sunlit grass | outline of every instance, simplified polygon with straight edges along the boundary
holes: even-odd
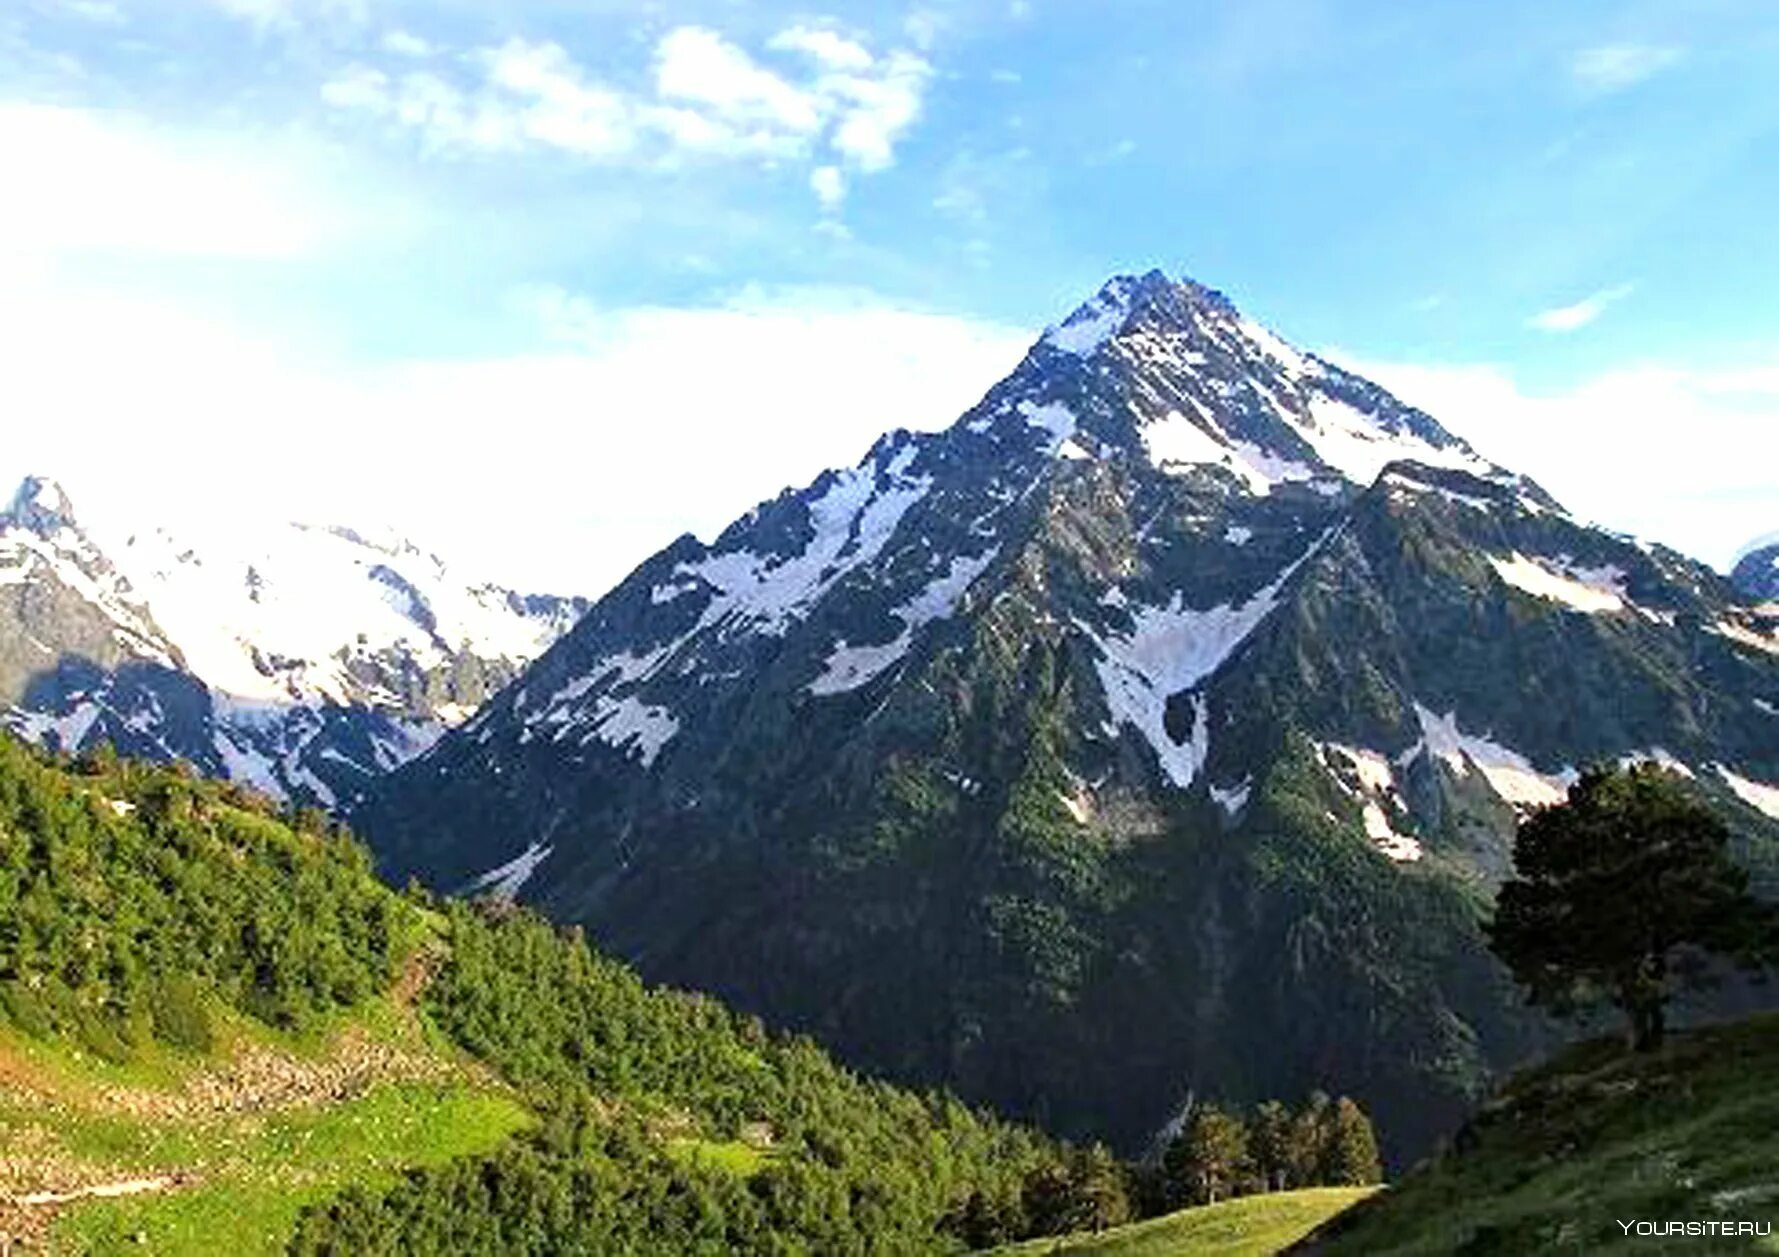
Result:
[[[1034,1257],[1051,1254],[1065,1257],[1269,1257],[1293,1245],[1326,1221],[1370,1195],[1375,1188],[1315,1188],[1297,1191],[1261,1194],[1182,1211],[1090,1235],[1036,1240],[998,1250],[1007,1257]]]

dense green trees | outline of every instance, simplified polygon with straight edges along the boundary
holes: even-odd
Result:
[[[1513,852],[1517,877],[1501,887],[1489,943],[1528,991],[1530,1001],[1564,1015],[1610,1001],[1626,1015],[1632,1047],[1646,1051],[1662,1044],[1666,1006],[1678,989],[1707,982],[1713,953],[1756,967],[1779,953],[1779,915],[1748,894],[1748,874],[1728,855],[1728,830],[1715,813],[1691,794],[1680,779],[1650,762],[1627,769],[1601,767],[1582,775],[1564,803],[1538,810],[1519,827]]]
[[[1235,1195],[1318,1186],[1355,1186],[1376,1183],[1383,1177],[1375,1131],[1360,1106],[1345,1096],[1334,1102],[1318,1091],[1295,1113],[1275,1099],[1259,1105],[1249,1119],[1215,1104],[1197,1105],[1187,1115],[1178,1134],[1164,1147],[1153,1192],[1158,1209],[1210,1204]]]
[[[803,1037],[774,1035],[708,997],[646,987],[631,970],[526,912],[458,902],[444,905],[451,953],[425,992],[423,1008],[438,1027],[520,1087],[547,1122],[544,1130],[481,1164],[416,1173],[389,1194],[351,1194],[305,1216],[297,1249],[306,1252],[799,1252],[938,1251],[1058,1229],[1111,1225],[1128,1217],[1121,1166],[1103,1149],[1073,1150],[969,1110],[943,1094],[920,1095],[852,1075]]]
[[[122,1060],[152,1038],[200,1051],[211,1043],[211,1013],[219,1003],[288,1029],[382,989],[392,980],[402,946],[402,906],[372,878],[363,849],[326,826],[301,834],[279,822],[267,804],[232,787],[201,782],[180,771],[118,762],[106,749],[69,768],[6,737],[0,737],[0,1015],[32,1033],[70,1032],[103,1057]]]

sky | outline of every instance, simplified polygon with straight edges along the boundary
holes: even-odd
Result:
[[[925,0],[792,4],[750,0],[9,0],[0,9],[0,478],[53,474],[100,523],[166,522],[198,535],[245,514],[396,528],[481,574],[523,588],[596,594],[682,531],[708,537],[756,502],[858,458],[884,429],[944,427],[1017,362],[1029,342],[1115,274],[1159,267],[1216,286],[1288,339],[1367,373],[1590,519],[1726,566],[1744,544],[1779,527],[1779,9],[1770,0],[1390,2],[1351,0]]]

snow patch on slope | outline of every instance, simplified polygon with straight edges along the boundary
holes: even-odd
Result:
[[[617,699],[601,696],[580,723],[589,729],[580,742],[598,740],[620,750],[636,752],[644,768],[650,767],[662,749],[680,730],[678,720],[664,707],[646,704],[633,694]]]
[[[910,443],[881,473],[873,461],[837,474],[831,487],[806,508],[814,535],[803,551],[783,559],[738,549],[680,565],[676,573],[701,579],[717,591],[693,632],[730,617],[768,634],[780,635],[828,589],[850,571],[876,557],[909,509],[922,499],[932,486],[932,477],[906,474],[918,448]]]
[[[1771,818],[1779,819],[1779,786],[1755,781],[1737,774],[1722,764],[1716,764],[1716,770],[1733,792],[1747,804]]]
[[[1193,724],[1186,742],[1176,742],[1166,728],[1166,711],[1171,697],[1192,690],[1218,670],[1276,607],[1279,591],[1330,534],[1324,534],[1305,554],[1286,568],[1276,579],[1243,603],[1200,609],[1185,607],[1183,594],[1177,591],[1167,604],[1157,607],[1128,607],[1132,628],[1102,637],[1077,621],[1100,652],[1095,665],[1109,709],[1106,733],[1115,737],[1120,724],[1134,728],[1151,746],[1168,781],[1181,789],[1190,786],[1209,754],[1208,702],[1203,694],[1192,695]]]
[[[553,847],[532,842],[519,856],[476,877],[466,887],[467,893],[483,892],[498,898],[511,900],[530,878],[543,861],[551,855]]]
[[[1243,336],[1279,365],[1289,377],[1320,373],[1317,365],[1263,325],[1252,319],[1243,319],[1237,325]]]
[[[1077,430],[1077,420],[1070,408],[1061,403],[1052,402],[1040,404],[1029,401],[1021,401],[1016,409],[1029,426],[1049,433],[1054,448],[1060,448],[1062,443],[1071,439]]]
[[[1150,464],[1164,473],[1181,466],[1221,466],[1233,472],[1256,495],[1267,495],[1279,484],[1312,479],[1317,473],[1306,465],[1274,455],[1249,442],[1230,441],[1210,431],[1176,409],[1159,420],[1144,425],[1140,433]]]
[[[1527,556],[1515,551],[1506,558],[1488,556],[1490,564],[1508,585],[1539,598],[1560,603],[1587,614],[1602,614],[1623,611],[1627,604],[1623,571],[1615,566],[1585,568],[1577,566],[1565,556],[1554,559]]]
[[[1689,779],[1695,779],[1696,775],[1692,769],[1677,757],[1663,748],[1656,746],[1644,751],[1633,751],[1620,756],[1618,762],[1620,766],[1628,768],[1640,763],[1653,762],[1664,770]]]
[[[1715,622],[1710,628],[1719,635],[1742,644],[1750,646],[1768,653],[1779,654],[1779,633],[1764,634],[1733,620],[1723,619]]]
[[[1317,754],[1340,788],[1360,803],[1364,832],[1377,850],[1387,858],[1399,862],[1413,862],[1423,858],[1424,849],[1417,839],[1395,829],[1383,804],[1388,801],[1401,810],[1402,802],[1396,783],[1395,770],[1387,756],[1372,749],[1330,742],[1316,744]],[[1357,789],[1344,778],[1349,773],[1357,783]]]
[[[1427,483],[1398,471],[1390,471],[1384,475],[1383,482],[1392,492],[1403,496],[1433,494],[1466,508],[1487,512],[1495,509],[1496,503],[1487,499],[1461,493],[1446,487]]]
[[[1391,462],[1408,461],[1487,474],[1495,469],[1460,446],[1436,447],[1414,433],[1389,431],[1372,416],[1344,401],[1313,391],[1308,400],[1308,420],[1280,406],[1279,413],[1310,444],[1321,460],[1362,485],[1371,485]]]
[[[1251,775],[1233,787],[1221,788],[1214,785],[1209,786],[1209,793],[1214,802],[1232,819],[1245,807],[1251,795],[1253,781]]]
[[[49,745],[51,736],[55,738],[55,746],[65,752],[73,752],[81,748],[87,735],[99,718],[101,709],[97,701],[89,698],[76,703],[66,714],[59,716],[17,708],[10,708],[0,715],[0,719],[21,738],[39,745]]]
[[[899,635],[886,644],[853,646],[841,640],[827,658],[824,672],[808,685],[809,693],[827,695],[853,690],[875,678],[905,655],[912,645],[914,635],[923,625],[949,616],[968,587],[986,570],[998,553],[997,546],[977,557],[960,556],[953,558],[947,571],[890,614],[904,623]]]
[[[1540,773],[1525,756],[1484,736],[1468,735],[1461,730],[1454,711],[1441,717],[1417,702],[1414,707],[1422,732],[1422,741],[1397,761],[1404,764],[1424,750],[1439,759],[1460,775],[1468,775],[1472,767],[1481,772],[1497,795],[1515,806],[1530,807],[1564,802],[1568,787],[1578,776],[1570,767],[1555,774]]]

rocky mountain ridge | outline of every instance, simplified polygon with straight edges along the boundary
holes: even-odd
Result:
[[[28,477],[0,517],[0,720],[25,737],[72,752],[108,740],[120,751],[162,759],[184,759],[209,775],[231,777],[279,798],[343,808],[369,780],[430,745],[444,728],[461,721],[572,623],[586,605],[579,599],[523,596],[493,585],[464,585],[437,558],[402,540],[372,541],[350,529],[298,526],[256,530],[238,525],[198,545],[156,527],[101,541],[83,527],[62,487],[44,477]]]

